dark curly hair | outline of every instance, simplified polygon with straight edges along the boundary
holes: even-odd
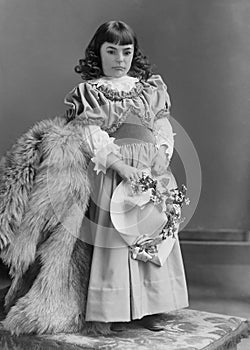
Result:
[[[102,69],[100,53],[100,48],[104,42],[121,45],[127,45],[134,44],[134,54],[131,65],[129,75],[140,79],[147,80],[152,74],[151,66],[146,56],[144,56],[138,45],[138,40],[133,30],[125,23],[121,21],[109,21],[101,25],[97,30],[85,51],[85,58],[79,59],[79,64],[75,67],[75,71],[80,74],[83,80],[89,80],[98,78],[104,75]]]

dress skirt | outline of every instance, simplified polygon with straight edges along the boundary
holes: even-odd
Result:
[[[86,321],[117,322],[124,322],[139,319],[146,315],[168,312],[188,306],[188,299],[186,282],[181,252],[178,239],[164,265],[160,267],[152,263],[133,260],[127,244],[113,226],[110,217],[110,201],[114,190],[122,179],[115,171],[109,168],[105,174],[101,173],[97,174],[91,170],[92,188],[92,193],[89,208],[89,215],[84,220],[90,231],[93,248],[93,253],[87,300],[86,315]],[[140,168],[146,168],[150,167],[157,151],[156,147],[153,143],[143,142],[135,142],[121,145],[120,151],[123,159],[127,164]]]

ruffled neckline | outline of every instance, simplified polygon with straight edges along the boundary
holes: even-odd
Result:
[[[139,95],[143,89],[143,86],[141,82],[136,78],[128,77],[128,79],[124,79],[123,81],[120,81],[120,84],[115,84],[113,80],[103,77],[98,79],[89,81],[90,84],[94,86],[97,90],[103,93],[105,97],[113,101],[118,101],[122,100],[126,98],[133,98]],[[123,90],[121,89],[124,88]]]

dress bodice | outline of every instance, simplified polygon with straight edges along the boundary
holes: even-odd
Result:
[[[98,125],[104,130],[111,134],[116,131],[127,118],[132,114],[140,118],[141,122],[150,129],[153,129],[154,120],[169,113],[170,104],[170,100],[165,83],[159,75],[154,75],[146,81],[136,81],[133,87],[127,91],[119,91],[112,88],[98,79],[88,81],[81,83],[68,93],[65,99],[65,103],[70,106],[70,111],[69,116],[73,119],[79,120],[85,124],[91,125]]]

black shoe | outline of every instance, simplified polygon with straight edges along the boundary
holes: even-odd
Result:
[[[121,332],[125,330],[124,325],[122,322],[113,322],[111,325],[110,330],[111,328],[111,331],[117,332]]]
[[[165,328],[164,327],[157,323],[156,318],[152,315],[151,315],[143,317],[140,321],[140,324],[145,328],[151,331],[157,332],[165,330]]]

